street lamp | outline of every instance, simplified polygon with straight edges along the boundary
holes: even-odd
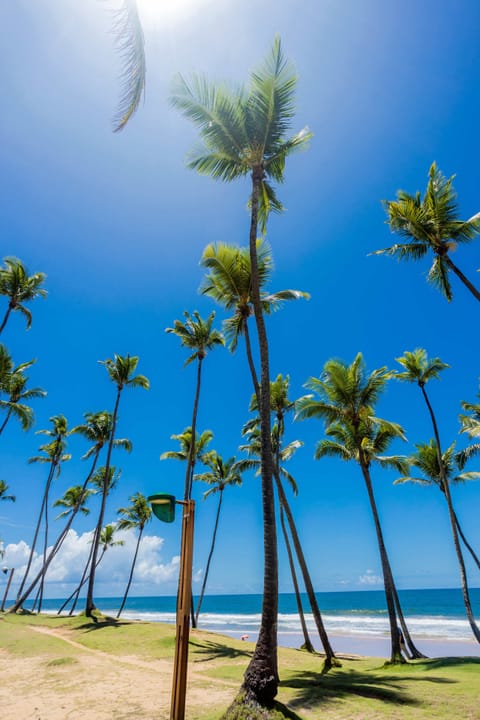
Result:
[[[173,675],[171,705],[170,720],[185,720],[185,705],[188,659],[188,651],[190,620],[190,610],[192,594],[191,586],[192,576],[194,516],[195,504],[193,500],[177,501],[174,496],[166,494],[156,494],[148,497],[153,512],[158,519],[164,522],[173,522],[175,518],[175,504],[182,505],[183,509],[179,580],[177,597],[175,654]]]

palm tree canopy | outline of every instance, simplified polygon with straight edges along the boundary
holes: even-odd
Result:
[[[236,464],[238,471],[242,473],[251,470],[255,471],[255,476],[259,477],[261,473],[261,436],[258,417],[255,422],[247,422],[242,429],[242,435],[248,436],[248,443],[241,445],[239,449],[247,454],[247,458],[240,459]],[[295,480],[289,471],[285,468],[284,463],[292,458],[296,451],[303,446],[303,442],[298,440],[294,440],[285,445],[281,444],[283,435],[279,433],[278,424],[273,424],[271,432],[271,436],[272,450],[274,457],[278,456],[280,463],[278,469],[279,474],[288,481],[294,495],[298,495],[298,486]]]
[[[145,496],[142,493],[138,492],[131,496],[130,499],[131,506],[119,508],[117,512],[122,516],[116,525],[119,530],[126,530],[134,528],[142,530],[151,519],[152,515],[152,510],[150,504]]]
[[[174,328],[166,328],[166,332],[175,334],[181,339],[181,345],[194,352],[186,360],[185,365],[188,365],[196,359],[203,360],[208,351],[219,345],[224,345],[224,338],[220,332],[212,328],[213,321],[215,317],[215,312],[211,313],[206,320],[202,319],[196,310],[191,315],[186,311],[184,311],[185,323],[175,319]]]
[[[33,409],[24,402],[36,398],[45,397],[47,393],[41,388],[33,388],[27,389],[28,378],[25,374],[25,370],[35,363],[37,360],[32,360],[15,367],[11,358],[7,350],[4,345],[0,345],[0,393],[4,393],[7,397],[4,399],[0,397],[0,408],[13,415],[19,420],[23,430],[30,429],[34,421],[34,416]]]
[[[56,519],[65,517],[73,512],[80,512],[85,515],[89,515],[90,510],[86,507],[86,503],[90,495],[93,494],[93,490],[87,489],[79,485],[68,488],[64,494],[64,496],[53,503],[53,507],[62,507],[66,509],[58,515]]]
[[[480,439],[480,403],[471,403],[464,401],[460,404],[467,414],[460,414],[459,418],[461,423],[461,427],[460,432],[466,434],[471,438]],[[462,470],[468,460],[480,453],[480,442],[476,442],[457,453],[457,463]]]
[[[101,411],[96,413],[88,412],[84,414],[85,419],[85,423],[79,425],[72,429],[72,434],[78,434],[92,444],[91,446],[83,456],[84,460],[99,452],[109,441],[113,427],[113,417],[111,413],[107,411]],[[132,449],[132,444],[130,440],[125,438],[118,438],[113,441],[113,447],[120,447],[124,449],[129,453]]]
[[[9,487],[7,483],[3,480],[0,480],[0,500],[3,501],[10,501],[15,502],[16,498],[14,495],[9,495],[8,493]]]
[[[173,459],[187,462],[190,456],[190,451],[192,439],[192,431],[191,427],[187,427],[182,433],[171,436],[171,439],[178,441],[180,446],[179,451],[166,451],[160,455],[160,460],[169,459]],[[202,461],[206,451],[206,448],[213,438],[213,432],[207,429],[200,434],[196,433],[195,448],[195,457]]]
[[[206,483],[213,486],[203,494],[204,500],[210,495],[219,492],[223,492],[224,488],[230,485],[241,485],[242,481],[241,474],[238,469],[236,463],[236,459],[234,456],[225,461],[214,449],[205,453],[202,458],[202,463],[210,469],[203,473],[194,475],[194,480]]]
[[[43,272],[39,272],[29,275],[27,269],[20,259],[13,257],[6,257],[4,260],[5,267],[0,268],[0,295],[6,295],[9,299],[9,306],[12,310],[21,312],[26,319],[27,329],[31,327],[32,317],[31,312],[25,307],[23,303],[33,300],[37,297],[46,297],[47,291],[41,287],[47,277]]]
[[[455,244],[469,242],[480,232],[480,217],[477,215],[468,220],[458,220],[458,206],[456,193],[453,187],[454,176],[447,179],[434,163],[430,166],[428,183],[423,199],[418,191],[414,196],[399,190],[396,201],[385,201],[384,204],[388,217],[387,221],[392,231],[408,239],[408,243],[401,243],[377,251],[371,254],[385,254],[397,257],[400,260],[417,260],[423,257],[431,250],[434,254],[434,261],[430,269],[427,279],[442,292],[447,299],[451,300],[453,296],[448,276],[449,270],[446,260],[448,253],[455,249]]]
[[[114,12],[113,32],[117,50],[120,55],[122,63],[121,80],[121,96],[118,109],[113,122],[115,132],[122,130],[126,125],[137,109],[145,89],[146,68],[144,46],[144,37],[135,0],[121,0],[120,6]]]
[[[259,220],[264,231],[269,211],[281,211],[282,206],[275,193],[270,181],[283,182],[286,156],[294,150],[305,147],[312,134],[305,128],[287,139],[294,113],[294,96],[297,78],[292,66],[283,56],[280,39],[276,37],[270,52],[259,68],[251,72],[248,88],[241,87],[229,88],[223,84],[212,84],[203,76],[195,75],[188,80],[180,75],[176,78],[171,99],[171,104],[199,128],[203,145],[191,154],[188,161],[189,167],[220,180],[231,181],[251,173],[257,173],[261,179]]]
[[[234,310],[234,315],[223,322],[224,333],[228,341],[230,350],[235,351],[239,336],[245,332],[245,324],[253,313],[252,296],[252,282],[251,261],[249,248],[219,243],[211,243],[205,249],[199,264],[208,269],[200,288],[201,293],[207,295],[228,310]],[[273,259],[270,246],[264,239],[257,239],[257,258],[260,294],[263,311],[268,314],[280,308],[283,302],[300,298],[309,299],[309,293],[296,290],[285,290],[273,293],[266,291],[265,287],[270,279],[273,269]]]
[[[117,525],[114,522],[103,527],[100,534],[100,544],[105,552],[109,547],[122,546],[125,544],[125,540],[116,540],[115,535],[118,529]]]
[[[328,438],[317,443],[315,455],[317,459],[329,455],[339,456],[344,460],[360,460],[360,454],[368,466],[373,460],[384,466],[405,467],[404,459],[398,456],[386,456],[382,455],[394,439],[406,440],[404,432],[400,425],[374,416],[374,407],[385,387],[386,382],[391,378],[391,374],[385,366],[367,374],[363,356],[359,352],[350,366],[335,359],[327,361],[320,378],[310,378],[305,386],[319,396],[318,401],[312,393],[301,398],[296,402],[296,420],[316,417],[324,420],[326,427],[325,432]]]
[[[441,371],[450,367],[450,366],[442,361],[438,357],[429,359],[426,350],[422,348],[417,348],[413,351],[406,351],[402,357],[396,358],[396,361],[404,368],[403,372],[394,371],[393,378],[403,381],[416,383],[422,388],[430,379],[438,379]]]
[[[102,466],[96,470],[90,479],[90,483],[96,491],[104,492],[105,483],[107,494],[116,487],[121,477],[122,472],[120,468],[117,472],[116,467],[112,466],[109,467],[108,476],[108,481],[106,474],[106,467]]]
[[[138,356],[129,356],[131,355],[122,356],[115,354],[113,359],[107,359],[104,361],[99,361],[99,363],[105,366],[111,379],[120,391],[126,386],[139,387],[146,389],[150,389],[149,380],[143,375],[132,376],[137,367],[139,359]]]
[[[411,455],[408,459],[408,464],[420,471],[421,477],[407,476],[402,476],[395,481],[395,484],[408,482],[412,482],[424,485],[436,485],[444,492],[441,469],[439,463],[439,459],[437,445],[433,438],[428,444],[424,443],[416,444],[416,452]],[[442,455],[442,462],[447,482],[456,484],[480,478],[480,472],[457,472],[461,467],[457,459],[458,455],[455,452],[455,441],[445,451]]]

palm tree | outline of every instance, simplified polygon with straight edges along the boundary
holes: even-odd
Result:
[[[167,333],[173,333],[181,339],[181,345],[193,351],[186,361],[185,366],[197,359],[197,378],[192,417],[191,432],[194,437],[196,436],[196,423],[200,393],[202,364],[208,351],[219,345],[224,345],[224,340],[222,334],[216,330],[212,329],[212,325],[215,315],[213,311],[205,321],[195,310],[192,317],[188,312],[184,312],[185,320],[184,324],[177,319],[174,323],[174,327],[165,329]],[[195,449],[192,443],[187,463],[184,494],[184,500],[191,500],[192,483],[195,464]]]
[[[9,495],[8,493],[9,487],[7,483],[3,480],[0,480],[0,501],[8,501],[15,502],[16,498],[14,495]]]
[[[461,429],[460,432],[466,434],[477,441],[472,444],[457,454],[457,460],[462,470],[468,459],[480,454],[480,441],[476,440],[480,438],[480,402],[476,403],[471,403],[464,401],[461,404],[466,414],[460,414]],[[480,398],[480,394],[477,396]]]
[[[56,519],[68,517],[67,523],[59,534],[48,555],[45,559],[43,566],[29,586],[16,601],[14,606],[9,611],[16,612],[24,603],[41,580],[43,584],[46,573],[52,561],[59,551],[65,539],[78,512],[80,512],[85,515],[89,515],[89,510],[86,506],[86,502],[93,491],[88,489],[84,486],[76,486],[68,488],[63,497],[54,502],[54,507],[61,507],[65,508],[57,517]]]
[[[438,426],[435,414],[425,387],[429,380],[438,378],[440,372],[449,366],[437,358],[429,359],[424,348],[418,348],[411,352],[407,351],[397,361],[404,368],[403,372],[398,372],[394,375],[398,380],[417,384],[421,391],[431,420],[435,441],[435,450],[437,455],[438,471],[442,488],[446,499],[455,549],[459,566],[463,599],[468,619],[475,638],[480,644],[480,631],[475,622],[470,599],[465,565],[459,539],[457,520],[453,505],[448,478],[447,469],[444,463]]]
[[[242,480],[241,475],[235,466],[236,458],[232,457],[224,462],[221,456],[215,451],[209,451],[202,457],[202,463],[210,469],[203,473],[195,475],[194,479],[211,485],[210,489],[205,492],[203,496],[204,500],[211,495],[218,494],[218,502],[211,544],[206,565],[204,576],[195,614],[195,625],[197,626],[206,586],[212,557],[214,551],[219,521],[223,498],[223,492],[226,487],[233,485],[242,485]]]
[[[200,264],[208,270],[200,288],[201,293],[210,297],[229,311],[233,310],[234,314],[223,322],[224,333],[229,343],[229,349],[233,352],[237,349],[238,340],[241,335],[245,337],[247,357],[255,388],[258,393],[258,383],[256,370],[252,355],[248,319],[253,315],[252,294],[252,277],[249,247],[241,247],[220,243],[216,244],[212,243],[204,249]],[[296,290],[284,290],[273,293],[265,291],[265,286],[269,281],[273,268],[273,260],[270,245],[264,240],[260,238],[257,242],[257,259],[259,282],[263,312],[269,314],[280,308],[283,302],[300,298],[309,299],[309,293]]]
[[[468,220],[459,220],[458,215],[458,205],[453,185],[454,175],[447,180],[433,162],[429,171],[429,179],[424,197],[418,192],[414,196],[402,191],[397,192],[397,201],[384,201],[391,230],[408,239],[406,243],[395,244],[391,247],[376,251],[373,255],[384,254],[393,256],[400,260],[419,260],[432,251],[435,259],[426,278],[450,301],[453,296],[448,273],[453,271],[479,302],[480,293],[450,258],[458,243],[469,243],[480,231],[480,212]]]
[[[0,295],[6,295],[9,299],[8,306],[3,320],[0,325],[0,335],[4,329],[12,311],[19,311],[25,317],[28,330],[30,328],[32,320],[32,315],[29,309],[23,304],[33,300],[37,297],[46,297],[47,291],[40,287],[46,279],[46,274],[39,272],[35,273],[29,277],[27,270],[22,261],[14,257],[8,257],[4,259],[5,267],[0,268]]]
[[[413,482],[423,485],[437,485],[445,498],[438,458],[436,442],[432,439],[429,444],[416,444],[417,452],[409,457],[408,461],[411,466],[419,469],[423,476],[422,478],[409,476],[397,479],[394,484]],[[449,484],[459,484],[474,479],[480,478],[480,472],[460,472],[464,469],[461,463],[462,453],[455,453],[455,443],[452,443],[442,455],[442,462],[445,475]],[[457,530],[464,544],[469,551],[476,565],[480,570],[480,560],[466,538],[459,522],[458,517],[454,511]]]
[[[7,399],[0,399],[0,409],[6,411],[6,415],[4,420],[0,427],[0,434],[2,434],[8,422],[12,416],[16,417],[20,423],[23,430],[28,430],[32,427],[34,420],[33,409],[25,402],[38,397],[45,397],[47,392],[40,388],[25,389],[29,378],[24,374],[27,369],[33,365],[36,361],[32,360],[14,367],[13,362],[5,346],[0,344],[0,392],[6,393]]]
[[[40,463],[49,465],[49,470],[43,494],[41,506],[27,563],[26,569],[17,593],[17,598],[21,597],[28,574],[29,573],[43,517],[45,518],[44,551],[44,565],[46,560],[46,550],[48,543],[48,506],[49,494],[51,483],[54,477],[59,477],[61,469],[61,463],[70,460],[71,455],[65,453],[66,444],[65,440],[69,433],[65,416],[60,415],[50,417],[52,425],[52,429],[40,430],[36,434],[43,434],[53,438],[51,442],[40,446],[39,450],[44,454],[39,456],[35,456],[29,459],[28,463]],[[41,608],[41,597],[40,599],[40,610]]]
[[[315,454],[316,460],[326,456],[334,456],[346,461],[356,461],[360,466],[368,495],[375,526],[383,575],[391,638],[391,663],[405,662],[401,652],[397,621],[397,614],[411,653],[414,657],[422,657],[411,641],[401,609],[384,540],[374,494],[370,471],[371,465],[375,462],[382,467],[393,468],[405,473],[409,471],[405,459],[398,456],[388,456],[382,455],[395,439],[405,440],[403,429],[396,424],[374,416],[374,407],[391,374],[383,367],[367,374],[362,356],[359,352],[350,366],[336,360],[330,360],[325,364],[321,378],[310,378],[305,386],[319,396],[318,401],[311,393],[296,402],[297,419],[316,417],[325,420],[325,433],[329,438],[318,442]]]
[[[160,455],[160,460],[171,459],[178,460],[182,462],[187,462],[191,454],[192,434],[192,428],[187,426],[182,433],[172,435],[170,438],[179,442],[179,450],[175,451],[166,451]],[[194,455],[202,462],[207,451],[207,447],[213,438],[213,432],[207,429],[200,434],[196,433],[195,450]]]
[[[116,398],[111,423],[112,423],[109,441],[107,447],[107,453],[105,465],[101,505],[93,543],[93,548],[87,595],[85,612],[88,617],[94,617],[93,611],[96,609],[93,598],[96,564],[100,539],[100,534],[103,526],[108,489],[111,478],[110,468],[112,449],[113,451],[120,399],[125,387],[139,387],[149,389],[149,381],[144,375],[133,375],[137,367],[139,358],[135,356],[125,355],[127,356],[114,355],[114,358],[99,362],[105,366],[110,378],[116,387]]]
[[[123,530],[138,529],[139,532],[136,547],[124,596],[120,607],[116,617],[119,618],[124,607],[128,595],[132,580],[141,540],[145,526],[151,519],[152,515],[152,510],[150,504],[145,496],[139,492],[130,497],[131,506],[123,507],[117,511],[122,516],[117,524],[118,530]]]
[[[264,232],[269,211],[281,210],[282,206],[276,196],[271,182],[283,182],[286,158],[293,151],[305,146],[311,134],[305,129],[290,138],[286,138],[294,112],[294,99],[296,76],[290,64],[285,61],[281,48],[280,38],[276,38],[269,55],[260,67],[251,73],[249,87],[230,90],[223,85],[213,85],[202,77],[194,76],[190,82],[179,75],[172,98],[172,104],[198,127],[204,146],[190,157],[189,167],[199,172],[227,182],[250,175],[251,182],[249,247],[252,273],[252,296],[260,352],[262,385],[260,410],[262,442],[262,499],[264,530],[264,588],[261,625],[255,652],[245,674],[243,686],[247,703],[251,699],[269,706],[277,692],[278,682],[277,649],[278,571],[270,430],[269,358],[267,337],[261,300],[257,255],[257,237],[259,223]]]

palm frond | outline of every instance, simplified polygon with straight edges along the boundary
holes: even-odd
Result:
[[[113,121],[114,132],[118,132],[124,128],[137,109],[145,89],[146,67],[144,45],[144,36],[135,0],[122,0],[120,7],[114,11],[114,18],[113,31],[116,48],[120,55],[122,66],[120,78],[121,82],[121,96],[118,109]]]

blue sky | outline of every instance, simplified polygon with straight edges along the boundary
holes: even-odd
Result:
[[[296,288],[308,291],[312,299],[291,304],[268,320],[272,374],[290,374],[292,398],[303,394],[303,383],[334,356],[349,362],[362,350],[369,368],[394,365],[394,358],[420,345],[452,366],[430,390],[445,446],[457,437],[460,400],[476,398],[479,377],[476,300],[454,279],[454,301],[450,305],[424,281],[429,262],[407,265],[367,253],[393,243],[380,200],[393,199],[397,190],[424,190],[431,161],[456,180],[461,216],[468,218],[480,209],[478,146],[479,5],[472,0],[407,2],[307,0],[303,3],[203,0],[177,3],[182,12],[139,0],[145,31],[148,75],[145,101],[125,131],[114,136],[110,125],[119,95],[119,57],[114,53],[107,3],[45,0],[40,3],[0,3],[2,94],[0,204],[1,257],[17,255],[33,270],[47,273],[48,299],[33,304],[33,328],[26,333],[20,316],[13,317],[2,337],[17,363],[36,357],[30,383],[46,388],[48,397],[35,403],[36,429],[47,427],[49,417],[64,412],[73,427],[85,412],[113,408],[114,390],[98,361],[118,353],[140,355],[139,370],[150,378],[151,389],[124,392],[118,432],[134,443],[133,454],[114,456],[124,475],[109,505],[109,521],[134,491],[183,493],[183,468],[158,456],[175,445],[169,437],[190,424],[195,374],[176,338],[163,332],[186,310],[209,314],[214,305],[196,292],[203,276],[198,263],[203,247],[213,240],[246,245],[248,232],[247,183],[221,184],[187,170],[183,159],[197,137],[194,129],[169,106],[168,97],[174,73],[205,72],[210,78],[241,82],[268,50],[276,33],[281,35],[286,55],[294,61],[299,75],[295,131],[308,124],[314,135],[309,150],[290,159],[279,195],[288,211],[271,219],[268,234],[276,264],[271,289]],[[300,486],[299,496],[292,502],[317,590],[374,588],[381,569],[365,489],[357,466],[313,460],[314,443],[322,436],[321,422],[311,421],[291,425],[288,436],[305,442],[290,468]],[[445,506],[435,489],[391,485],[396,475],[374,471],[374,482],[387,543],[399,587],[457,587],[458,575]],[[209,592],[255,592],[262,589],[260,482],[245,476],[244,486],[227,492]],[[32,537],[46,469],[26,464],[42,439],[11,424],[0,439],[1,474],[18,500],[0,507],[0,527],[9,563],[19,567]],[[236,453],[252,390],[241,345],[235,356],[218,349],[206,359],[199,425],[215,433],[213,445],[226,458]],[[133,594],[173,594],[180,526],[151,524]],[[391,384],[380,404],[379,414],[404,425],[410,444],[395,449],[403,453],[432,435],[417,389]],[[50,596],[61,595],[78,572],[97,508],[93,503],[91,518],[78,522],[68,550],[49,585]],[[197,487],[196,589],[206,561],[216,500],[200,501],[203,488]],[[479,486],[472,483],[453,491],[458,514],[473,545],[478,537]],[[132,551],[133,536],[124,549],[111,552],[98,592],[121,594]],[[84,478],[83,441],[71,438],[72,459],[54,485],[54,498]],[[480,257],[479,241],[456,251],[456,263],[475,283]],[[280,589],[290,591],[291,584],[282,547]],[[480,584],[470,565],[472,586]]]

